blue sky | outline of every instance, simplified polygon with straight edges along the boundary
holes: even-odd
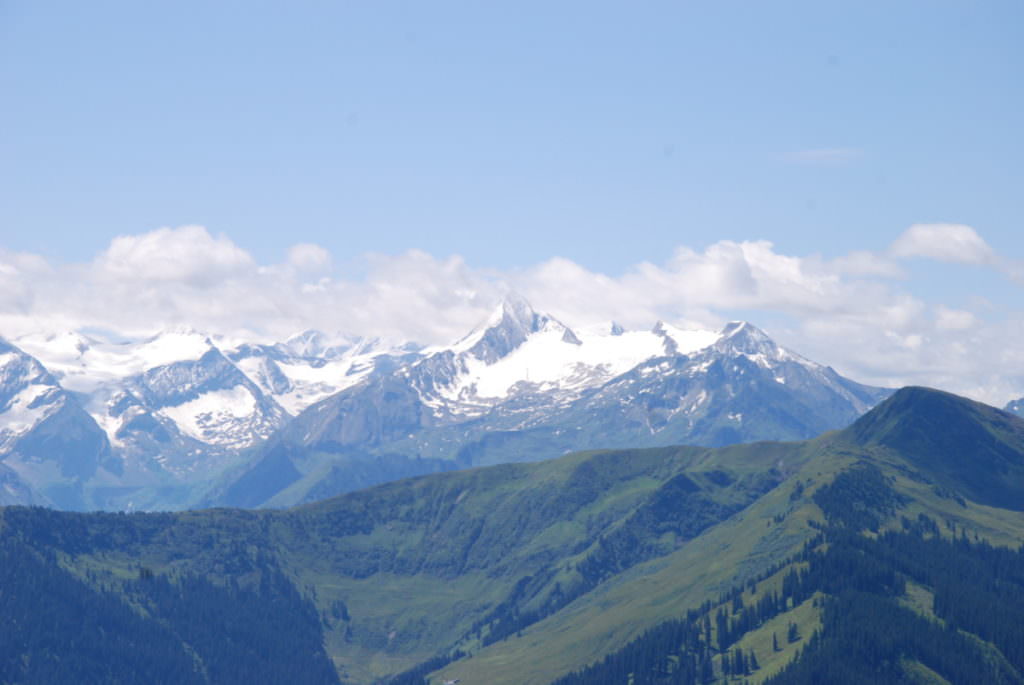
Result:
[[[6,306],[40,318],[26,302],[47,302],[31,280],[52,278],[53,268],[61,269],[60,284],[85,278],[86,265],[108,264],[115,238],[135,236],[135,248],[161,227],[204,226],[206,238],[186,231],[157,237],[226,247],[227,263],[267,268],[289,263],[295,244],[318,245],[318,277],[368,283],[388,259],[518,284],[527,276],[553,272],[550,259],[591,276],[632,284],[647,264],[675,274],[681,250],[705,256],[719,242],[771,241],[771,253],[819,268],[845,283],[855,279],[857,297],[882,290],[928,310],[932,326],[945,309],[970,312],[976,334],[984,323],[992,340],[1016,330],[1024,258],[1024,49],[1019,38],[1024,6],[1017,2],[174,2],[174,3],[0,1],[0,250],[45,261],[51,277],[21,266],[18,302]],[[835,351],[831,337],[814,337],[822,306],[753,298],[650,306],[622,295],[619,308],[684,319],[718,319],[739,316],[774,325],[777,334],[814,352]],[[963,259],[919,247],[894,255],[892,245],[914,225],[968,226],[992,254],[979,248]],[[844,351],[837,364],[872,378],[906,380]],[[940,333],[905,321],[878,325],[903,340]],[[849,271],[849,256],[868,254],[885,265]],[[588,318],[585,305],[551,302],[564,315]],[[476,314],[482,295],[467,305],[453,331]],[[914,378],[928,380],[936,363],[922,361]],[[973,366],[948,383],[967,390]],[[1024,391],[1024,380],[986,395]],[[439,295],[435,306],[463,312]],[[658,279],[629,292],[640,298]],[[988,366],[984,373],[996,378],[1008,370]],[[449,331],[405,331],[441,337]]]
[[[277,259],[297,236],[324,245],[338,257],[419,248],[441,255],[459,253],[478,266],[517,267],[557,254],[612,274],[683,244],[700,247],[720,239],[770,239],[781,249],[839,254],[854,249],[881,249],[912,222],[943,221],[971,224],[1000,250],[1022,254],[1022,115],[1024,65],[1018,36],[1024,9],[1019,3],[658,3],[453,3],[7,2],[0,3],[0,89],[4,91],[0,222],[7,247],[72,259],[90,258],[115,236],[194,222],[231,236],[263,259]]]

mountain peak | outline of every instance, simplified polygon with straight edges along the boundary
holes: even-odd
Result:
[[[759,328],[745,321],[733,321],[725,325],[716,344],[716,349],[723,353],[734,355],[744,355],[750,357],[762,357],[767,360],[780,361],[784,360],[805,361],[798,357],[784,350]]]
[[[541,330],[552,318],[536,313],[527,300],[516,293],[508,293],[484,324],[454,345],[456,352],[465,351],[488,364],[494,363],[521,345],[529,335]]]
[[[278,348],[287,353],[302,358],[308,358],[321,357],[329,359],[336,358],[358,346],[372,345],[377,344],[376,340],[369,340],[359,337],[353,337],[337,334],[331,336],[319,330],[313,329],[308,329],[290,336],[286,341],[278,344]]]
[[[16,366],[22,369],[27,369],[26,373],[33,375],[35,382],[57,385],[57,381],[49,371],[34,357],[0,335],[0,355],[3,355],[3,359],[0,363],[0,372],[6,366]],[[6,371],[0,374],[0,381],[9,380],[5,377]],[[0,394],[3,390],[2,385],[0,385]]]
[[[1024,397],[1011,401],[1005,405],[1004,410],[1005,411],[1015,414],[1019,416],[1024,416]]]
[[[893,446],[910,431],[917,433],[922,426],[933,424],[940,430],[929,441],[944,439],[940,435],[949,431],[942,426],[951,427],[964,421],[974,422],[994,418],[998,409],[948,392],[921,386],[906,386],[896,391],[888,398],[869,411],[843,432],[860,444],[879,444]],[[944,421],[936,422],[939,417],[944,417]]]
[[[154,336],[154,338],[169,335],[187,337],[199,337],[208,338],[207,334],[200,331],[190,325],[184,324],[181,324],[165,329]]]
[[[942,414],[970,413],[974,408],[987,406],[940,390],[919,386],[906,386],[896,391],[888,398],[869,411],[843,432],[860,444],[890,444],[898,433],[906,426],[917,426],[930,421],[936,416]]]
[[[677,342],[671,334],[669,326],[663,320],[658,320],[650,331],[663,338],[665,350],[666,354],[671,355],[679,354],[679,348]]]
[[[308,329],[288,337],[284,342],[283,345],[298,356],[311,356],[322,350],[325,344],[326,338],[325,334],[318,330],[312,329]]]
[[[510,290],[503,298],[498,307],[503,316],[510,317],[520,320],[526,319],[534,315],[535,313],[530,303],[523,296],[516,292]]]
[[[734,346],[754,346],[759,347],[767,344],[774,346],[774,342],[760,329],[746,321],[733,321],[726,324],[721,333],[721,337],[723,341],[727,341]]]
[[[460,343],[477,338],[485,331],[499,326],[509,326],[523,328],[531,328],[536,313],[526,299],[515,293],[508,293],[491,312],[489,316],[469,334],[462,339]]]
[[[862,446],[882,446],[899,452],[944,486],[965,493],[970,499],[985,504],[1018,510],[1024,509],[1018,495],[1019,484],[1024,478],[1024,455],[1018,447],[1024,440],[1024,420],[985,404],[935,389],[911,386],[900,389],[841,433],[849,441]]]

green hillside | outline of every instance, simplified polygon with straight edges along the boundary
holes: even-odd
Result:
[[[464,683],[549,683],[609,657],[648,632],[707,614],[712,622],[739,589],[744,606],[755,605],[772,591],[781,593],[787,574],[819,563],[810,554],[828,554],[835,529],[911,535],[907,522],[931,521],[930,538],[963,537],[1016,547],[1024,539],[1023,484],[1024,421],[974,402],[924,389],[904,389],[848,429],[800,443],[761,443],[714,449],[685,447],[579,453],[548,462],[515,464],[423,476],[284,511],[213,510],[167,514],[76,514],[21,508],[0,510],[0,532],[16,574],[36,576],[35,567],[49,568],[53,586],[100,603],[121,618],[103,630],[132,637],[139,622],[158,632],[155,642],[167,645],[166,673],[181,673],[184,653],[195,682],[236,682],[232,677],[213,677],[220,664],[273,658],[272,635],[288,630],[295,664],[316,679],[329,658],[341,682],[439,683],[456,677]],[[720,680],[753,649],[760,667],[744,677],[756,682],[789,667],[801,646],[795,642],[764,650],[792,622],[808,644],[818,625],[826,626],[819,641],[826,645],[834,612],[828,599],[842,594],[831,586],[809,586],[783,609],[731,631],[728,644],[719,643],[716,625],[704,645],[702,668]],[[24,664],[63,664],[69,655],[45,641],[5,643],[0,681],[26,681]],[[7,629],[32,624],[43,635],[52,621],[95,611],[72,607],[32,613],[33,602],[10,603],[9,594],[0,593]],[[213,637],[239,625],[262,627],[247,638]],[[918,578],[903,603],[936,591]],[[925,679],[932,665],[911,658],[906,671]],[[678,666],[686,655],[670,645],[662,656]],[[200,620],[211,632],[191,634],[183,627]],[[113,674],[107,682],[140,682],[146,678]],[[1001,655],[999,644],[981,636],[988,654]],[[207,605],[216,605],[219,625],[204,618]],[[253,604],[271,611],[275,620],[254,613]],[[240,648],[251,641],[256,657]]]
[[[956,537],[946,537],[940,523],[922,513],[915,521],[902,516],[898,530],[882,530],[886,517],[907,500],[873,464],[861,462],[816,491],[813,498],[826,516],[820,532],[800,553],[774,571],[746,583],[678,619],[665,622],[599,662],[558,680],[556,685],[582,685],[586,682],[683,685],[732,680],[760,683],[859,683],[954,682],[1024,683],[1024,633],[1018,620],[1024,611],[1024,548],[1012,549],[994,546],[962,529]]]

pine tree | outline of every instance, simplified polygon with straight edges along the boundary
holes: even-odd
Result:
[[[737,648],[733,651],[731,672],[736,675],[747,675],[750,673],[746,657],[742,649]]]
[[[718,649],[724,651],[728,646],[730,642],[729,638],[728,621],[724,608],[720,608],[716,615],[716,626]]]
[[[704,683],[710,683],[715,680],[714,667],[710,655],[706,655],[704,659],[701,662],[700,666],[701,682]]]
[[[776,632],[772,632],[772,642],[773,652],[777,652],[781,651],[778,642]]]
[[[798,626],[794,623],[792,621],[789,625],[787,633],[787,638],[789,643],[793,643],[801,639],[801,637]]]

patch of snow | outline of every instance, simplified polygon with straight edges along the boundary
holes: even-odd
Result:
[[[689,354],[705,348],[717,342],[721,337],[721,333],[707,330],[695,330],[683,329],[661,321],[656,328],[666,337],[675,343],[677,354]]]
[[[358,383],[373,370],[375,354],[345,356],[318,366],[305,359],[273,362],[290,384],[285,392],[276,392],[267,379],[263,365],[269,361],[256,355],[235,361],[236,366],[265,392],[273,397],[290,414],[295,415],[316,402]]]
[[[74,332],[46,335],[35,334],[18,338],[15,343],[27,353],[37,358],[50,371],[59,377],[63,388],[77,392],[90,393],[105,384],[139,374],[149,369],[179,361],[200,359],[213,346],[209,337],[191,329],[179,328],[159,334],[141,341],[114,343],[93,339]]]
[[[299,357],[332,359],[341,356],[358,345],[364,345],[368,342],[372,345],[374,341],[365,341],[360,338],[347,336],[342,334],[328,335],[321,331],[315,330],[306,330],[291,336],[277,346],[286,350],[292,355]]]
[[[354,384],[373,368],[372,363],[360,364],[361,359],[346,358],[338,361],[329,362],[319,367],[299,362],[292,363],[284,362],[278,362],[278,367],[290,381],[307,384],[327,384],[336,387],[346,387]]]
[[[698,409],[707,399],[708,396],[706,391],[702,389],[697,396],[693,401],[687,411],[687,413],[692,413]]]
[[[688,369],[689,375],[694,376],[706,372],[709,367],[718,359],[714,357],[710,357],[703,360],[698,363],[690,365]]]
[[[55,386],[43,384],[31,384],[22,389],[10,399],[0,417],[0,442],[5,442],[14,437],[20,436],[32,428],[54,411],[54,404],[37,401],[45,398],[47,394],[57,391]]]
[[[237,368],[289,413],[295,415],[319,401],[359,383],[373,371],[379,357],[397,353],[408,348],[408,343],[397,344],[377,338],[348,338],[338,336],[319,340],[323,347],[319,356],[300,356],[291,354],[289,344],[280,343],[270,347],[249,346],[248,350],[234,349],[225,352]],[[312,348],[302,348],[306,353]],[[288,382],[282,384],[281,376]]]
[[[449,401],[465,401],[473,397],[499,399],[508,397],[517,383],[528,383],[541,390],[554,388],[571,391],[577,391],[598,385],[626,372],[647,360],[665,354],[664,337],[651,331],[618,331],[614,335],[610,330],[582,329],[577,333],[578,344],[563,339],[564,330],[556,321],[526,339],[523,344],[495,363],[489,364],[467,355],[464,359],[466,370],[441,392],[442,396]],[[677,343],[680,352],[684,353],[705,347],[717,340],[719,334],[708,331],[687,331],[672,329],[669,333]],[[671,364],[667,363],[655,368],[643,369],[640,373],[647,374],[669,371]]]
[[[763,368],[768,368],[770,365],[769,361],[766,355],[762,353],[758,353],[754,354],[749,354],[745,355],[749,360],[753,362],[757,365]]]
[[[160,409],[157,413],[173,421],[183,433],[203,442],[233,447],[242,446],[251,442],[248,435],[236,437],[230,429],[252,417],[257,408],[256,397],[243,385],[238,385],[228,389],[207,392],[190,401],[181,404]]]
[[[111,445],[115,447],[121,447],[123,443],[115,436],[122,426],[123,416],[112,416],[105,406],[95,410],[91,401],[88,406],[84,407],[97,424],[106,434]]]

